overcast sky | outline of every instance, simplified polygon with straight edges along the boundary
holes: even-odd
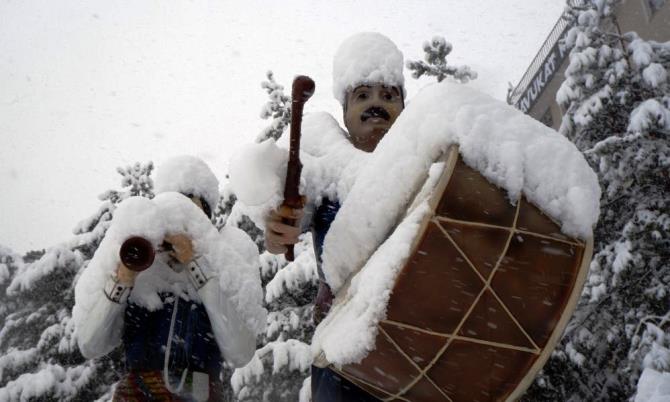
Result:
[[[268,69],[274,70],[277,80],[289,87],[294,74],[308,74],[316,80],[317,91],[305,108],[306,112],[325,109],[340,118],[341,111],[331,92],[332,55],[343,38],[360,31],[379,31],[394,40],[407,59],[422,58],[422,42],[440,34],[455,46],[448,62],[470,65],[480,76],[469,85],[504,100],[508,81],[516,84],[563,10],[562,0],[496,0],[469,2],[458,0],[407,1],[231,1],[0,0],[0,189],[0,243],[19,252],[48,247],[69,238],[76,223],[94,213],[100,204],[96,197],[105,190],[120,186],[115,167],[139,161],[160,161],[172,155],[188,153],[203,157],[221,178],[225,175],[230,156],[241,144],[251,141],[267,123],[258,117],[266,96],[259,85]],[[430,79],[414,80],[406,73],[409,100]]]

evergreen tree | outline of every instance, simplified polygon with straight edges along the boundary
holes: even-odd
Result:
[[[224,185],[221,191],[220,199],[218,203],[213,210],[213,214],[212,219],[214,226],[220,231],[226,224],[236,202],[237,202],[237,198],[229,185]],[[228,177],[226,175],[226,180]]]
[[[9,284],[16,271],[23,267],[24,263],[24,259],[19,255],[12,251],[10,248],[0,245],[0,295],[4,295]],[[14,309],[12,303],[3,303],[0,304],[0,320],[4,320],[7,314]]]
[[[284,87],[276,82],[272,71],[266,72],[267,81],[261,82],[261,87],[268,93],[269,99],[261,110],[260,116],[263,120],[272,117],[271,124],[262,131],[257,137],[256,142],[261,142],[269,138],[279,139],[290,123],[291,115],[291,101],[290,97],[284,94]]]
[[[316,295],[318,279],[311,238],[311,234],[304,234],[295,248],[295,260],[287,264],[283,256],[272,255],[266,252],[261,255],[261,272],[265,293],[265,306],[269,311],[266,330],[261,336],[257,350],[251,362],[244,367],[235,371],[232,378],[233,388],[239,401],[298,401],[300,392],[303,385],[309,386],[307,379],[312,360],[310,344],[315,327],[312,319],[313,301]]]
[[[130,196],[153,197],[150,175],[154,165],[150,164],[137,164],[118,170],[122,177],[122,191],[109,191],[99,196],[103,204],[94,215],[78,224],[73,238],[44,252],[29,253],[24,260],[2,253],[0,271],[4,271],[3,265],[7,267],[12,279],[8,285],[3,281],[0,296],[0,304],[2,308],[0,338],[0,400],[6,401],[43,400],[67,400],[90,401],[111,396],[111,385],[118,380],[123,369],[123,360],[119,351],[99,359],[89,360],[83,359],[77,347],[71,313],[74,302],[74,285],[79,273],[85,268],[97,248],[107,229],[117,204]]]
[[[436,36],[430,41],[424,42],[423,47],[425,54],[425,61],[407,61],[406,66],[412,72],[412,76],[417,79],[424,75],[436,77],[437,81],[440,82],[450,76],[455,80],[464,83],[477,78],[477,73],[468,66],[456,66],[448,65],[446,58],[453,49],[452,43],[447,42],[444,37]]]
[[[622,35],[618,31],[614,13],[618,0],[592,0],[579,7],[568,6],[568,16],[575,24],[568,34],[565,45],[572,47],[566,78],[557,95],[557,99],[567,111],[563,119],[560,131],[577,145],[597,173],[603,190],[600,219],[594,232],[595,240],[594,255],[585,289],[575,314],[559,346],[526,396],[526,400],[578,400],[601,401],[627,400],[635,394],[637,381],[643,368],[670,372],[670,153],[669,141],[670,133],[670,42],[660,43],[640,39],[633,31]]]

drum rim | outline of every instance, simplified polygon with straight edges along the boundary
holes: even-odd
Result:
[[[588,270],[593,254],[593,237],[589,236],[585,241],[580,267],[575,280],[575,284],[571,296],[566,304],[564,312],[553,331],[543,350],[517,387],[509,396],[506,400],[510,402],[517,400],[522,396],[535,379],[537,374],[546,363],[549,357],[562,337],[567,326],[574,313],[577,304],[581,296],[584,285],[587,278]],[[569,311],[569,315],[564,313]]]
[[[582,292],[587,276],[593,253],[593,237],[591,233],[586,239],[572,238],[583,248],[581,262],[577,271],[572,292],[566,303],[562,314],[545,345],[533,363],[514,389],[504,400],[509,402],[517,400],[522,396],[535,379],[537,374],[546,363],[549,357],[562,337],[567,325],[572,317]],[[418,233],[424,233],[435,214],[442,195],[451,179],[460,156],[459,147],[453,144],[437,158],[437,162],[444,162],[445,166],[440,178],[430,191],[423,193],[419,187],[407,213],[399,220],[401,221],[423,202],[427,202],[432,213],[423,218]],[[396,394],[392,394],[356,377],[350,375],[327,361],[321,350],[321,364],[330,368],[339,374],[355,383],[362,383],[389,395],[388,400],[396,398],[407,400],[403,395],[414,386],[415,382],[411,383]],[[356,276],[362,267],[358,268],[345,282],[336,296],[336,304],[346,303],[348,299],[348,291],[352,278]],[[421,236],[417,236],[412,243],[409,254],[405,262],[409,261],[414,254],[421,241]],[[377,324],[378,331],[376,336],[387,336],[381,327],[381,323],[387,320],[383,318]],[[544,213],[538,206],[528,201],[528,203],[534,206]],[[423,377],[430,380],[428,376],[420,375],[419,379]],[[441,390],[438,386],[433,383],[437,390]],[[518,203],[523,202],[519,199]]]

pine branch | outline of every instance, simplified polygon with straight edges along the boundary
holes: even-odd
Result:
[[[266,73],[267,81],[262,81],[261,86],[268,94],[269,100],[262,108],[260,115],[261,119],[267,119],[272,118],[270,126],[265,128],[256,138],[256,142],[262,142],[270,138],[277,140],[279,139],[290,123],[291,115],[291,101],[290,97],[284,94],[284,87],[275,81],[272,70]]]
[[[424,42],[423,49],[425,53],[425,61],[407,61],[406,65],[408,69],[412,71],[412,76],[417,79],[424,75],[436,77],[437,81],[441,83],[445,78],[450,77],[459,82],[464,83],[477,78],[477,73],[468,66],[452,66],[448,65],[446,58],[451,52],[453,48],[451,44],[446,41],[444,37],[436,36],[429,42]]]

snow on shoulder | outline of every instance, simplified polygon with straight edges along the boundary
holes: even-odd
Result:
[[[304,164],[302,177],[304,181],[302,188],[304,194],[311,200],[318,202],[321,198],[326,197],[332,200],[345,200],[361,169],[367,162],[371,155],[354,147],[347,137],[348,135],[339,125],[333,116],[327,113],[322,112],[305,115],[302,127],[302,149],[301,158]]]
[[[387,303],[397,275],[410,255],[410,244],[418,234],[419,224],[430,211],[426,202],[420,203],[407,214],[408,206],[420,189],[435,179],[440,170],[435,165],[439,157],[452,145],[457,145],[465,163],[478,171],[491,182],[507,191],[511,203],[517,203],[522,194],[560,224],[564,233],[585,239],[589,237],[599,214],[600,189],[596,176],[576,147],[561,135],[508,105],[461,84],[444,82],[426,87],[411,101],[358,174],[325,239],[323,257],[323,270],[330,287],[338,294],[333,310],[317,329],[312,344],[315,357],[339,365],[361,361],[374,346],[378,322],[385,317]]]
[[[347,138],[347,134],[339,125],[333,116],[326,112],[305,114],[302,124],[300,159],[303,165],[300,192],[307,197],[309,202],[319,203],[324,196],[334,200],[344,200],[362,167],[371,155],[355,148]],[[231,188],[240,201],[248,207],[257,207],[262,210],[279,205],[282,200],[288,156],[288,151],[278,146],[272,138],[257,144],[248,144],[231,158],[229,169]],[[253,208],[248,208],[247,212],[255,212]]]
[[[237,152],[232,155],[229,165],[230,184],[235,195],[244,203],[250,206],[259,206],[266,203],[277,203],[283,189],[286,171],[286,163],[288,159],[288,152],[284,149],[277,146],[274,139],[270,138],[260,143],[251,143],[244,146]]]

